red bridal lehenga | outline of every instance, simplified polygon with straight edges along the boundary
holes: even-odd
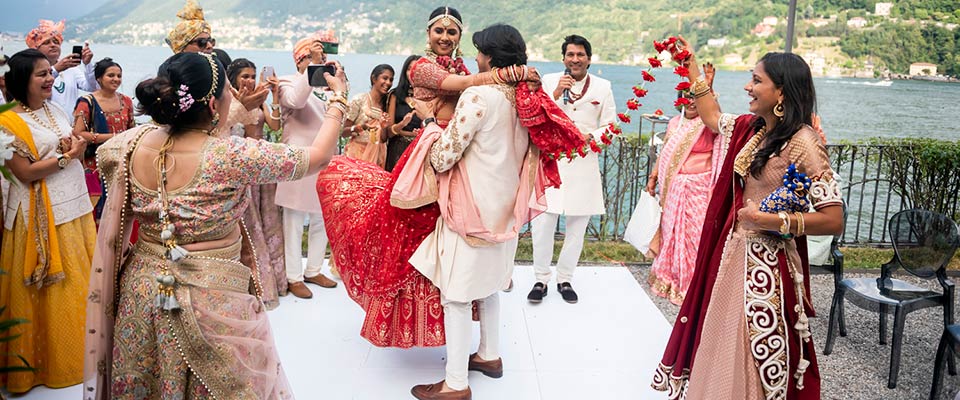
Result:
[[[400,158],[393,172],[387,172],[375,164],[337,155],[318,177],[317,188],[333,253],[349,296],[363,308],[366,314],[360,335],[376,346],[401,348],[438,346],[445,345],[443,315],[439,290],[407,261],[423,240],[435,229],[440,210],[436,202],[412,210],[391,206],[391,195],[398,178],[421,139],[419,135]],[[549,186],[559,186],[560,182],[556,161],[547,156],[582,145],[582,140],[576,128],[542,90],[531,91],[522,82],[517,89],[517,110],[524,126],[528,128],[532,143],[541,150],[539,166]]]

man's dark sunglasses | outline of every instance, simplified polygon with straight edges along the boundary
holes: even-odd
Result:
[[[212,46],[216,46],[216,39],[214,38],[197,38],[193,40],[188,43],[195,44],[199,47],[202,48],[206,48],[208,43],[212,45]]]

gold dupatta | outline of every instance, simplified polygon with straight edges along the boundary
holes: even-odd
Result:
[[[23,279],[25,285],[40,287],[62,281],[65,277],[49,193],[45,177],[29,184],[29,201],[28,206]],[[38,152],[29,127],[23,119],[13,111],[6,111],[0,115],[0,128],[12,134],[15,138],[13,145],[17,153],[24,156],[33,162],[40,161],[40,156]]]

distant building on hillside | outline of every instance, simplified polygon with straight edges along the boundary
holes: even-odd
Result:
[[[854,77],[859,78],[874,78],[875,74],[875,66],[873,62],[868,59],[864,64],[862,68],[858,69],[854,72]]]
[[[858,28],[862,28],[866,26],[868,22],[865,18],[861,17],[852,17],[854,18],[850,18],[847,22],[847,27]]]
[[[743,59],[741,55],[735,53],[731,53],[724,56],[724,64],[727,65],[733,66],[735,65],[739,65],[743,63]]]
[[[763,19],[762,23],[769,26],[776,26],[778,23],[778,18],[774,16],[768,16]]]
[[[720,38],[708,39],[707,46],[710,47],[723,47],[727,45],[727,37],[722,37],[724,38]]]
[[[818,53],[812,52],[803,55],[804,60],[805,60],[811,69],[811,73],[815,76],[822,76],[825,72],[826,64],[826,60],[823,56]]]
[[[937,65],[929,63],[918,62],[916,63],[912,63],[909,68],[909,74],[912,76],[917,76],[921,75],[932,76],[937,75]]]
[[[893,5],[893,3],[889,2],[880,2],[875,4],[875,9],[874,14],[878,16],[890,16]]]
[[[758,37],[764,38],[768,37],[774,33],[775,29],[773,26],[765,24],[761,22],[757,24],[751,33]]]

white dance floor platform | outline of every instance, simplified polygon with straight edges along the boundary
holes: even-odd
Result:
[[[469,377],[474,399],[577,399],[664,399],[664,395],[648,386],[670,333],[670,325],[625,267],[579,267],[573,283],[580,297],[578,304],[566,304],[556,291],[556,284],[551,282],[548,295],[541,304],[534,305],[527,302],[526,295],[534,282],[532,267],[519,265],[514,272],[514,291],[501,294],[501,350],[505,369],[503,378],[493,379],[471,371]],[[297,398],[302,400],[377,399],[414,399],[409,393],[414,384],[439,382],[444,376],[445,348],[386,349],[374,347],[358,335],[363,317],[362,310],[346,295],[341,285],[333,290],[308,285],[314,293],[313,299],[303,300],[289,295],[283,298],[280,306],[269,314],[282,361]],[[80,385],[58,390],[35,388],[21,399],[81,400]],[[479,327],[474,325],[474,350],[479,342]]]

